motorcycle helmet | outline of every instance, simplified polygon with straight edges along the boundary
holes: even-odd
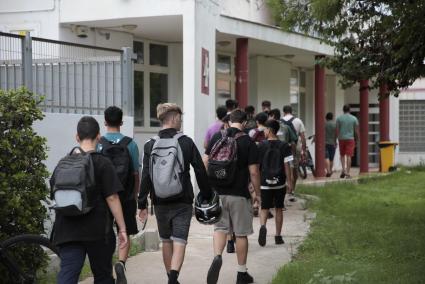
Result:
[[[203,224],[212,224],[216,223],[220,220],[222,212],[222,208],[221,201],[218,194],[215,192],[213,192],[212,197],[208,200],[204,199],[200,192],[195,199],[195,216],[198,221]]]

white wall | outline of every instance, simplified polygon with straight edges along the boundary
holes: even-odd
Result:
[[[270,11],[266,2],[266,0],[220,0],[221,12],[224,16],[225,15],[246,20],[270,25],[273,23]]]
[[[39,135],[47,138],[48,156],[46,163],[49,171],[52,172],[58,161],[70,151],[74,147],[78,145],[76,141],[77,126],[79,119],[84,115],[72,114],[45,113],[45,118],[41,121],[37,121],[34,125],[34,129]],[[123,117],[124,123],[121,132],[129,137],[133,137],[133,117],[127,117]],[[94,117],[99,123],[102,135],[106,133],[106,129],[104,125],[104,117],[101,115],[95,115]]]

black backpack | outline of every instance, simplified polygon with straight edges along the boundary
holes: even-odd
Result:
[[[236,178],[237,160],[237,142],[236,140],[240,137],[247,135],[246,133],[242,132],[236,133],[234,137],[228,135],[228,131],[224,130],[221,133],[222,137],[214,144],[208,158],[208,174],[210,183],[214,186],[224,187],[232,185]]]
[[[114,167],[120,181],[124,188],[124,192],[120,193],[120,197],[126,200],[130,200],[134,198],[134,183],[133,168],[131,156],[127,146],[132,140],[132,138],[125,136],[117,143],[108,140],[102,136],[100,140],[100,144],[102,145],[101,154],[110,159]]]
[[[282,142],[278,141],[277,143],[271,143],[267,139],[263,143],[267,146],[261,165],[261,173],[262,185],[273,186],[282,185],[285,178],[284,168],[284,164],[282,154],[280,150],[281,145]]]
[[[291,141],[289,142],[294,142],[296,144],[298,141],[298,136],[295,128],[292,122],[296,118],[293,116],[292,118],[287,121],[283,119],[281,119],[281,122],[289,127],[290,134],[289,132],[290,139]]]
[[[92,155],[95,153],[89,152],[84,152],[81,148],[77,147],[72,149],[70,153],[59,161],[50,180],[51,192],[51,197],[55,202],[54,209],[59,212],[64,216],[77,216],[87,214],[95,206],[94,191],[96,185]]]

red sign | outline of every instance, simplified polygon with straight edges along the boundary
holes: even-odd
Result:
[[[202,74],[201,83],[201,92],[206,95],[209,95],[209,78],[210,80],[209,71],[209,53],[207,49],[202,48],[202,65],[201,76]]]

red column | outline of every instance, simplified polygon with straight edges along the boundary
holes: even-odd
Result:
[[[239,108],[245,108],[248,104],[248,38],[238,38],[236,41],[236,65],[235,63],[236,82],[235,86],[236,92],[236,99],[239,103]]]
[[[379,113],[380,135],[380,141],[388,141],[390,140],[389,133],[389,106],[388,89],[386,84],[382,84],[380,87],[379,98]]]
[[[325,68],[316,63],[315,68],[315,159],[316,177],[325,177],[325,112]],[[316,60],[321,58],[321,56],[316,56]]]
[[[369,168],[368,169],[369,160],[368,162],[369,150],[368,143],[369,125],[368,127],[369,121],[369,101],[368,103],[369,90],[368,88],[369,84],[368,80],[361,80],[360,83],[360,123],[359,127],[360,139],[360,173],[367,173]]]

